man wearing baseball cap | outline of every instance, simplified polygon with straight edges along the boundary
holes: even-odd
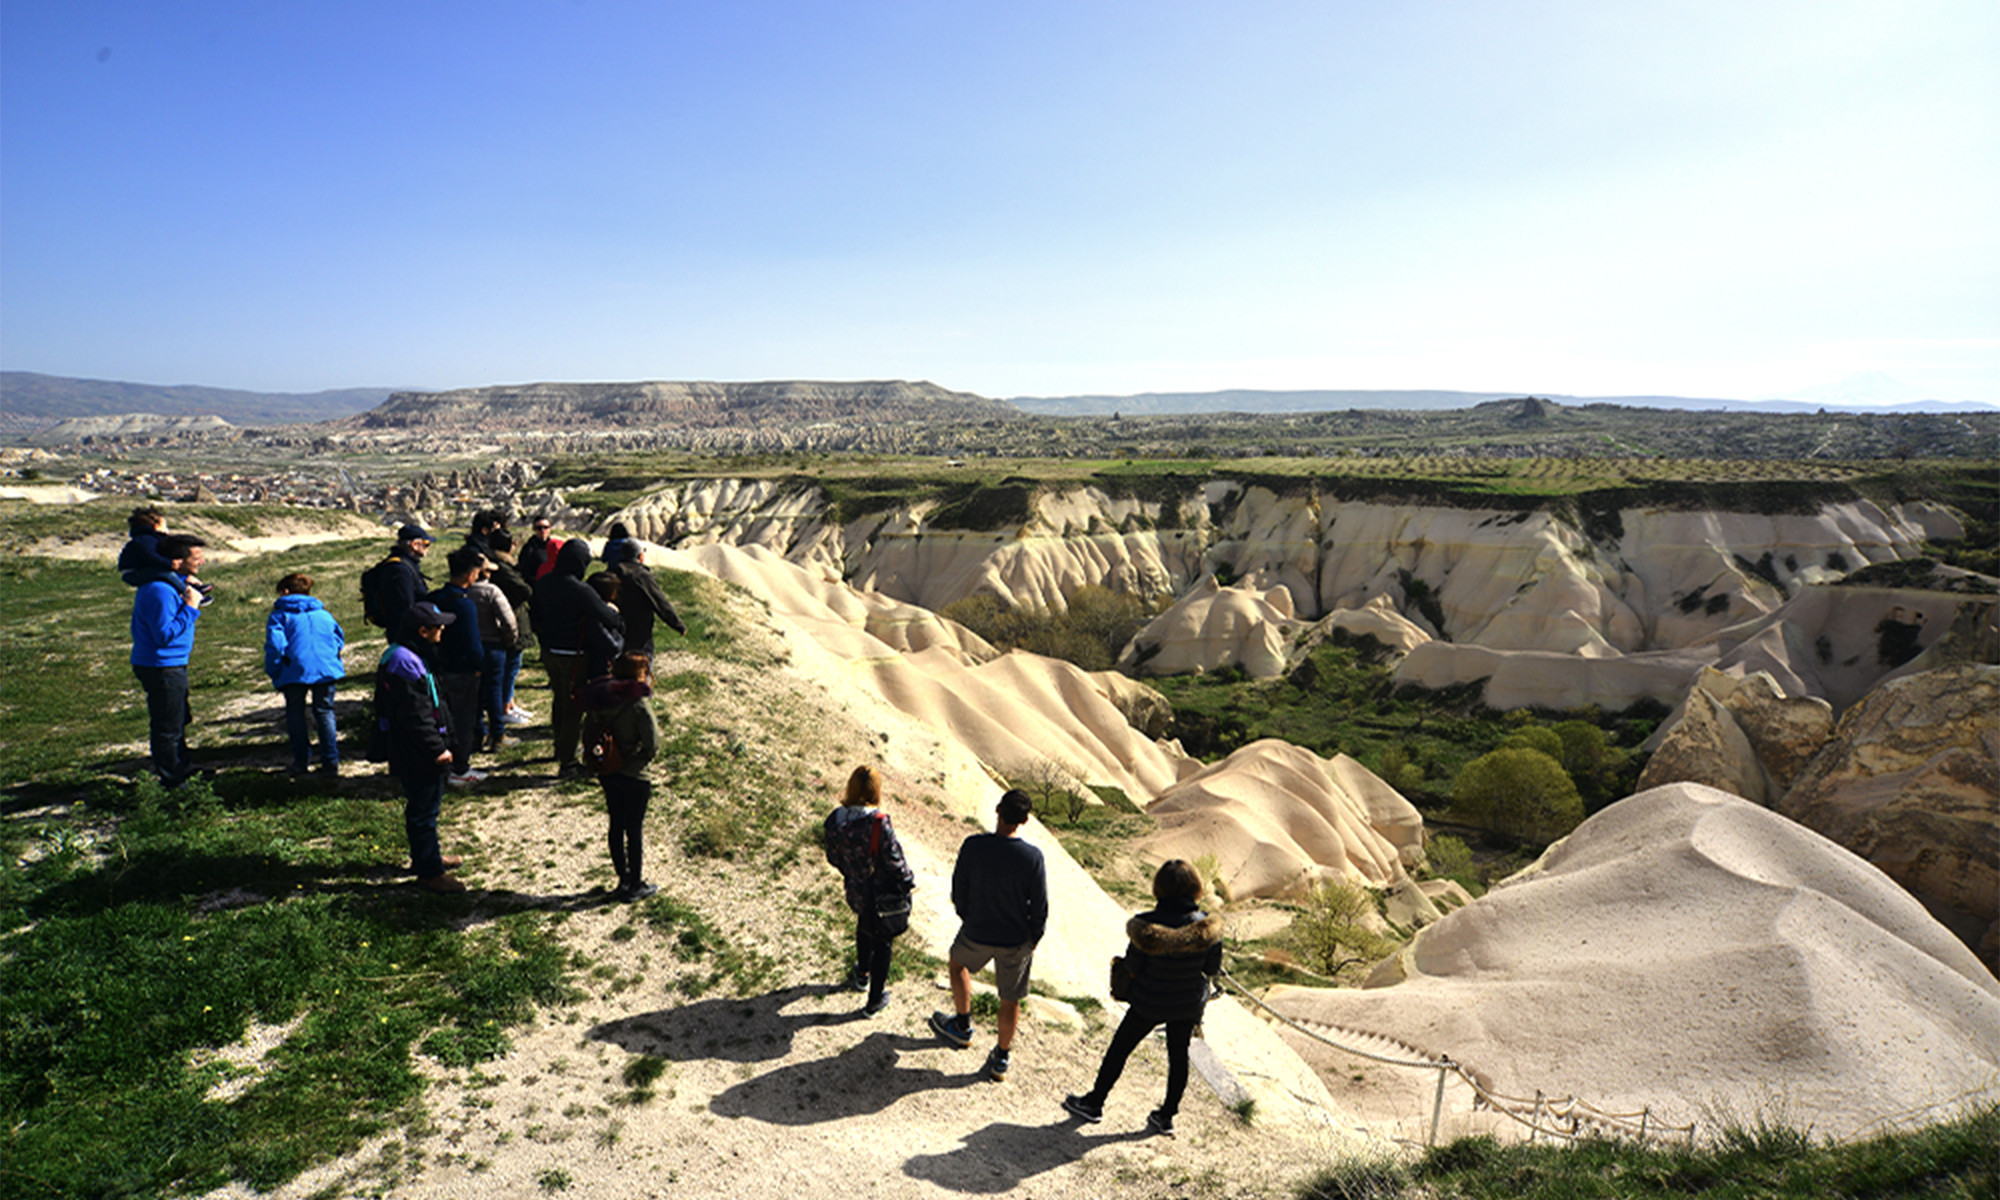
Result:
[[[466,886],[447,872],[461,861],[441,854],[437,827],[446,778],[452,763],[452,733],[450,713],[440,699],[430,661],[436,654],[444,629],[457,619],[426,599],[412,603],[402,617],[400,633],[380,661],[376,677],[375,710],[380,730],[387,735],[388,769],[402,784],[406,797],[405,821],[412,867],[421,888],[436,893],[464,892]]]
[[[433,542],[432,535],[419,524],[407,523],[399,528],[396,543],[381,562],[363,574],[361,582],[368,621],[384,629],[392,645],[400,640],[401,622],[410,606],[431,591],[420,564]]]

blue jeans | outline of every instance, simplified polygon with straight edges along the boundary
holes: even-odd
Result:
[[[414,873],[422,880],[445,875],[437,828],[446,777],[441,770],[418,777],[405,776],[401,778],[406,797],[405,822]]]
[[[503,711],[513,705],[515,698],[516,680],[523,662],[523,652],[519,649],[505,651],[505,664],[502,703]]]
[[[327,770],[337,769],[339,760],[333,703],[336,683],[331,680],[313,684],[288,684],[281,688],[286,704],[286,719],[294,771],[305,771],[310,759],[310,731],[316,729],[320,747],[320,759]]]
[[[483,649],[479,699],[480,718],[476,738],[482,745],[497,738],[505,731],[503,720],[508,692],[506,674],[509,652],[499,647]]]
[[[150,751],[153,768],[163,784],[175,787],[193,773],[186,740],[186,729],[191,720],[187,666],[153,667],[134,665],[133,670],[146,695],[149,720]]]

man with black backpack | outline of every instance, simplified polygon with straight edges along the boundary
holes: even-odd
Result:
[[[429,593],[430,587],[421,569],[421,562],[434,540],[423,527],[414,523],[406,523],[398,530],[398,540],[385,559],[362,574],[361,583],[364,614],[369,623],[385,630],[390,642],[397,639],[403,617],[411,605]]]

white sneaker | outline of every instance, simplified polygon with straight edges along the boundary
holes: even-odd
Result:
[[[528,724],[535,718],[530,711],[519,708],[509,710],[502,715],[502,722],[508,726],[518,726]]]
[[[447,781],[450,785],[460,787],[468,786],[483,781],[489,776],[484,772],[473,768],[462,774],[452,774],[448,776]]]

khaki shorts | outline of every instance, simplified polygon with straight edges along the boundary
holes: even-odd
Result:
[[[949,956],[951,962],[971,972],[977,972],[992,964],[1000,1000],[1018,1002],[1027,996],[1035,942],[1009,947],[993,946],[969,941],[961,934],[950,947]]]

